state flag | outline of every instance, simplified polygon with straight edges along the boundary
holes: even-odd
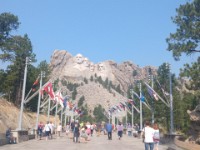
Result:
[[[42,92],[46,92],[49,96],[51,100],[54,100],[55,99],[55,95],[53,89],[52,83],[51,82],[47,82],[42,88],[41,93],[43,97],[44,93]]]
[[[154,99],[158,101],[159,99],[157,93],[152,89],[154,88],[152,88],[148,85],[146,83],[147,89],[147,90],[150,96]]]
[[[39,77],[38,77],[33,84],[31,89],[34,93],[36,90],[36,88],[39,84]]]
[[[64,102],[62,94],[60,91],[58,91],[55,96],[55,99],[58,104],[60,104],[61,107],[64,108],[64,103],[63,105]]]

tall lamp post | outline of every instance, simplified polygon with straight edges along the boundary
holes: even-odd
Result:
[[[22,122],[23,110],[24,104],[25,90],[26,85],[27,73],[27,67],[29,60],[29,59],[30,58],[26,57],[25,67],[24,74],[23,86],[22,93],[21,105],[19,119],[18,130],[22,130]]]

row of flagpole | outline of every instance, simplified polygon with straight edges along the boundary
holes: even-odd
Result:
[[[61,124],[63,121],[63,114],[65,115],[65,123],[66,125],[67,113],[67,107],[63,113],[63,107],[59,110],[58,109],[58,101],[60,100],[56,100],[56,105],[51,108],[51,100],[49,95],[49,97],[46,101],[45,99],[44,101],[41,105],[41,94],[42,88],[43,88],[49,84],[49,81],[42,86],[42,78],[44,77],[44,73],[45,72],[41,71],[40,78],[40,86],[38,90],[32,95],[29,97],[28,97],[32,90],[29,91],[26,97],[25,97],[26,79],[27,75],[27,70],[28,58],[26,59],[26,63],[24,75],[23,89],[21,105],[20,111],[19,118],[18,130],[22,130],[22,120],[24,103],[25,105],[28,102],[38,94],[39,95],[38,98],[37,115],[36,116],[36,130],[38,125],[40,113],[40,108],[44,107],[48,102],[48,122],[50,119],[50,111],[52,111],[56,106],[55,119],[55,125],[57,124],[56,119],[57,114],[61,111]],[[72,112],[70,118],[71,116],[71,119],[77,115],[73,112],[74,110],[75,112],[74,107],[72,111],[71,109],[68,113],[71,111]],[[78,115],[79,115],[78,117],[81,115],[79,114]],[[80,109],[79,112],[77,112],[80,113]],[[38,77],[37,80],[39,79]]]
[[[174,134],[173,111],[173,101],[172,92],[172,88],[171,73],[169,69],[169,73],[170,89],[170,99],[169,101],[167,100],[166,101],[160,96],[155,92],[153,88],[154,88],[153,76],[151,76],[151,86],[144,82],[148,89],[148,90],[152,90],[150,91],[149,91],[155,99],[156,100],[160,99],[166,106],[170,108],[170,134]],[[140,109],[138,112],[137,107],[134,106],[134,104],[132,104],[132,112],[131,110],[132,120],[132,126],[134,123],[134,108],[140,115],[140,131],[143,127],[142,104],[144,104],[147,108],[151,110],[152,116],[152,123],[154,123],[154,113],[155,109],[154,106],[154,102],[152,99],[152,104],[151,109],[141,98],[143,97],[142,93],[142,89],[141,82],[139,84],[139,90],[140,96],[135,92],[134,92],[132,88],[130,92],[131,92],[133,100],[134,95],[140,99]],[[110,121],[111,116],[112,118],[113,113],[109,113],[108,119],[109,117],[109,123]],[[127,107],[125,111],[126,115],[126,124],[127,122],[127,112],[131,112],[127,111]],[[166,97],[164,98],[168,99]]]
[[[173,119],[173,104],[172,89],[171,72],[169,67],[169,71],[170,89],[170,103],[165,102],[154,90],[153,87],[153,78],[152,81],[152,87],[150,87],[145,81],[145,84],[150,91],[152,95],[155,99],[159,99],[168,107],[170,107],[170,134],[173,134],[174,130]],[[31,99],[29,99],[27,98],[30,93],[30,91],[28,94],[26,98],[25,97],[25,93],[27,74],[27,66],[29,62],[29,58],[27,56],[26,59],[24,74],[23,86],[22,93],[22,97],[20,111],[19,119],[18,130],[22,130],[22,120],[24,103],[25,103]],[[34,93],[39,93],[38,100],[37,114],[36,121],[36,127],[37,129],[39,119],[40,109],[41,96],[42,86],[42,79],[44,74],[45,73],[41,71],[40,78],[40,87],[38,91]],[[142,102],[142,96],[141,83],[139,83],[139,88],[140,94],[139,99],[141,99],[140,102],[140,129],[142,129],[143,120],[142,111],[142,104],[144,103],[148,108],[148,106],[145,102]],[[49,99],[48,100],[48,119],[49,121],[50,111],[51,102],[50,98],[52,98],[52,93],[49,93],[54,89],[49,89],[48,85],[45,90],[48,90]],[[154,121],[154,109],[153,107],[151,108],[152,114],[152,124]],[[55,117],[56,117],[58,110],[58,100],[56,100],[56,110]],[[132,105],[132,124],[133,122],[133,103]],[[126,108],[126,121],[127,119],[127,114],[128,110]],[[61,112],[61,120],[62,118],[63,112]],[[66,112],[65,110],[65,114],[66,116]],[[109,117],[110,119],[110,115],[109,113]],[[138,97],[137,93],[136,96]],[[47,81],[46,85],[48,83]],[[55,120],[56,122],[56,119]]]

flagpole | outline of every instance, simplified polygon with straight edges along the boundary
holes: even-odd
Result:
[[[50,105],[51,101],[49,96],[48,110],[48,122],[50,119]]]
[[[44,107],[48,102],[48,98],[45,98],[44,101],[40,106],[40,108]]]
[[[62,124],[63,120],[63,109],[62,107],[61,114],[61,125],[63,125],[63,122]]]
[[[126,128],[127,126],[127,107],[125,113],[126,111]]]
[[[154,117],[155,113],[154,108],[154,100],[152,98],[152,124],[154,124]],[[152,90],[154,87],[153,75],[151,75],[151,84]]]
[[[35,129],[37,130],[39,119],[40,108],[41,98],[41,92],[39,92],[38,101],[37,111],[36,124],[36,128]],[[40,88],[39,88],[41,91],[42,83],[42,79],[43,73],[41,70],[41,74],[39,75],[41,75],[40,82]]]
[[[24,100],[25,101],[26,101],[32,90],[32,87],[31,89],[28,93]]]
[[[58,109],[58,101],[56,99],[56,106],[55,119],[55,125],[57,128],[57,122],[56,118]]]
[[[29,60],[29,59],[30,58],[26,57],[25,67],[24,74],[23,86],[22,93],[21,105],[19,119],[18,130],[22,130],[22,120],[23,112],[24,104],[25,90],[26,86],[27,72],[27,67]]]
[[[142,111],[143,113],[142,108],[142,100],[140,100],[140,129],[141,131],[143,127],[142,122],[143,124],[143,120]],[[140,99],[142,97],[141,86],[141,81],[139,84],[140,95]]]
[[[174,125],[173,118],[174,120],[173,115],[173,104],[172,89],[172,85],[171,72],[170,63],[169,66],[169,73],[170,87],[170,134],[173,134],[174,132]]]
[[[109,112],[109,125],[111,121],[110,117],[111,117]]]
[[[133,128],[134,120],[134,108],[132,104],[132,126]]]
[[[41,101],[41,92],[40,92],[42,88],[42,78],[45,77],[45,72],[43,71],[41,71],[40,77],[41,75],[40,80],[40,85],[39,92],[38,101],[37,114],[36,126],[36,130],[38,126],[40,111]]]
[[[66,116],[67,112],[67,108],[65,106],[65,114],[64,112],[65,118],[65,125],[64,123],[65,127],[67,123],[67,114]]]

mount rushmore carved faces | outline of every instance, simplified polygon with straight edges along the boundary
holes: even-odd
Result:
[[[99,63],[98,66],[98,70],[101,71],[105,70],[105,65],[103,63]]]
[[[78,64],[82,64],[84,60],[83,56],[81,54],[77,54],[75,57],[75,62]]]

